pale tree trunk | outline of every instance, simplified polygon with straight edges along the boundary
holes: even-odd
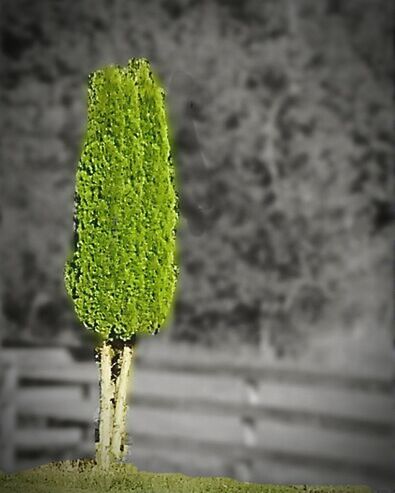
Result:
[[[111,437],[113,425],[113,409],[114,387],[111,376],[112,376],[112,364],[113,350],[110,345],[104,343],[101,349],[100,358],[100,404],[99,427],[99,442],[97,446],[96,457],[97,464],[104,469],[108,469],[111,462]]]
[[[99,427],[99,440],[96,450],[96,461],[99,466],[104,469],[108,469],[113,462],[121,462],[126,452],[126,422],[128,403],[128,396],[130,385],[130,377],[133,353],[131,346],[125,346],[118,353],[109,345],[105,343],[101,348],[100,355],[100,404]],[[117,360],[118,371],[114,373],[113,369],[114,358]]]
[[[132,358],[132,347],[125,346],[120,357],[120,372],[117,381],[115,399],[114,420],[112,442],[112,453],[115,460],[120,461],[122,460],[126,452],[126,424],[128,400],[128,394],[130,378]]]

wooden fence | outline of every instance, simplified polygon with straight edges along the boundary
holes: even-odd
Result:
[[[164,343],[139,347],[133,378],[132,405],[129,413],[130,459],[140,469],[162,471],[176,471],[194,475],[225,475],[251,481],[283,483],[362,483],[386,487],[395,485],[395,407],[393,375],[383,368],[373,372],[368,364],[357,372],[342,369],[318,367],[291,361],[253,361],[247,357],[239,357]],[[76,362],[67,351],[60,349],[8,349],[2,352],[17,364],[8,366],[6,406],[6,438],[2,444],[3,469],[17,470],[54,460],[92,456],[94,451],[94,421],[98,400],[98,372],[94,362],[84,363]]]

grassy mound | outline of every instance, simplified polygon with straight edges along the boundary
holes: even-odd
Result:
[[[110,471],[105,472],[96,467],[93,461],[79,460],[54,463],[12,475],[0,474],[0,493],[102,493],[106,492],[117,493],[209,493],[221,492],[234,493],[248,492],[273,493],[372,493],[368,487],[360,486],[324,486],[320,487],[263,485],[239,482],[228,478],[214,477],[216,478],[190,477],[180,474],[161,474],[138,471],[133,465],[123,464],[113,466]]]

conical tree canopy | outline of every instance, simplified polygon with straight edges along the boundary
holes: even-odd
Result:
[[[129,340],[134,334],[151,333],[159,330],[170,314],[177,281],[176,230],[178,218],[178,200],[175,184],[175,172],[171,156],[164,92],[158,80],[152,73],[148,62],[143,59],[132,59],[126,67],[109,66],[90,74],[88,90],[88,118],[86,134],[77,170],[75,201],[75,248],[65,265],[65,282],[68,293],[73,299],[77,315],[87,328],[96,332],[105,340]]]

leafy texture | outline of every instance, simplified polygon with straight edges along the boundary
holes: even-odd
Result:
[[[175,292],[177,273],[176,252],[177,196],[175,189],[175,175],[171,157],[163,90],[144,59],[133,59],[125,68],[109,66],[95,72],[89,77],[88,100],[88,121],[85,139],[76,177],[75,216],[75,250],[65,265],[65,286],[73,300],[78,317],[86,327],[101,335],[106,340],[129,340],[134,334],[151,333],[159,329],[168,317]]]

